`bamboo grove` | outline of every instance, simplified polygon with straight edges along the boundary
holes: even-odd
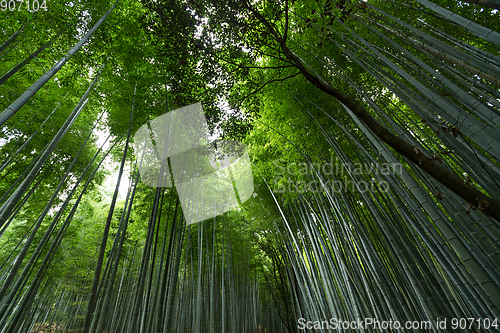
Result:
[[[182,1],[95,0],[87,1],[39,1],[43,9],[25,2],[3,1],[0,5],[0,248],[0,333],[30,332],[342,332],[499,332],[500,308],[500,12],[499,0],[458,1],[446,0],[284,0],[276,1],[188,0]],[[254,194],[238,208],[195,224],[187,224],[176,187],[148,187],[140,178],[141,153],[134,148],[134,132],[154,118],[199,101],[210,126],[210,138],[244,141],[251,159]],[[365,323],[364,327],[333,327],[331,318],[340,323]]]

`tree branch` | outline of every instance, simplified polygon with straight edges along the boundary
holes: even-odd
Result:
[[[264,87],[270,83],[275,82],[282,82],[287,79],[297,76],[301,74],[301,72],[298,72],[296,73],[283,78],[275,79],[270,80],[265,83],[260,87],[249,94],[242,99],[239,104],[238,107],[240,107],[244,100],[263,89]]]
[[[338,100],[345,105],[376,135],[388,145],[419,167],[436,180],[469,203],[481,209],[485,213],[499,221],[500,221],[500,203],[464,181],[454,173],[442,167],[404,140],[395,135],[378,123],[356,99],[345,93],[333,87],[316,73],[306,67],[305,62],[287,47],[284,40],[268,20],[267,20],[246,1],[245,2],[248,8],[268,30],[274,37],[281,46],[285,55],[299,70],[302,75],[311,83],[319,89]]]

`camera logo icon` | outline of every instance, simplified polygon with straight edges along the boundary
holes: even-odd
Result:
[[[254,189],[250,158],[243,143],[231,140],[217,140],[211,143],[208,138],[208,127],[201,103],[196,103],[164,114],[150,121],[139,128],[134,136],[134,151],[137,156],[141,181],[149,187],[176,187],[181,205],[187,224],[196,223],[216,216],[233,209],[251,197]]]

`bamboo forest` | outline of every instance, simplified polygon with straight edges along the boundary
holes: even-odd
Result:
[[[500,332],[500,0],[0,0],[0,333],[277,333],[328,332]]]

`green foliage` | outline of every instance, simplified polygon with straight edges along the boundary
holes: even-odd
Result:
[[[0,205],[12,194],[17,180],[25,179],[27,169],[59,130],[103,64],[107,64],[86,106],[31,184],[32,195],[0,237],[0,272],[5,275],[69,165],[97,121],[100,138],[106,131],[117,144],[93,180],[66,229],[32,305],[56,318],[71,317],[73,330],[82,325],[113,191],[98,188],[115,163],[123,157],[125,136],[155,117],[192,103],[201,102],[213,136],[244,141],[252,161],[254,193],[240,208],[191,226],[186,226],[175,188],[157,191],[139,182],[130,207],[120,200],[114,209],[106,247],[98,307],[108,294],[114,313],[106,323],[118,331],[141,325],[144,332],[164,321],[181,331],[223,331],[251,331],[268,317],[267,328],[295,330],[297,313],[331,316],[334,311],[352,319],[360,314],[412,316],[420,320],[433,312],[478,315],[477,309],[495,309],[498,292],[498,227],[478,210],[466,215],[464,202],[426,175],[414,164],[387,148],[336,100],[319,89],[306,75],[312,73],[340,91],[356,99],[382,126],[446,166],[492,197],[498,193],[498,156],[482,142],[498,134],[498,125],[468,106],[436,73],[455,79],[446,69],[447,62],[421,50],[416,42],[416,28],[454,45],[475,54],[464,42],[482,50],[482,63],[495,62],[484,53],[498,54],[497,47],[447,21],[414,1],[368,1],[413,26],[407,30],[359,1],[259,1],[250,9],[244,1],[175,1],[123,0],[84,46],[23,108],[7,121],[0,134],[0,165],[12,157],[12,162],[0,174]],[[0,12],[0,41],[7,40],[17,29],[25,28],[0,56],[0,76],[54,37],[55,43],[0,86],[0,111],[6,108],[73,47],[113,4],[109,1],[51,1],[47,12]],[[95,129],[25,256],[29,259],[74,184],[98,151]],[[454,65],[457,85],[475,100],[483,102],[494,117],[498,114],[498,94],[493,84]],[[500,30],[498,12],[457,1],[433,1],[492,30]],[[389,181],[389,192],[348,189],[332,194],[328,188],[314,192],[300,186],[319,181]],[[20,298],[34,283],[40,264],[103,153],[99,154],[75,194],[18,294]],[[401,165],[402,173],[381,174],[363,169],[359,174],[340,172],[333,163],[374,165],[388,161],[388,155]],[[428,73],[369,28],[376,29],[439,72]],[[487,129],[466,137],[458,129],[465,120],[484,125]],[[447,110],[421,92],[418,82],[449,105]],[[125,235],[119,260],[115,261],[112,247],[123,230]],[[237,314],[249,312],[257,317],[244,320],[245,327],[236,329]],[[301,70],[284,52],[289,47],[305,65]],[[128,165],[139,161],[131,143],[126,158]],[[105,290],[112,269],[118,272],[111,290]],[[163,306],[166,319],[156,317]],[[34,134],[18,155],[16,151]],[[325,172],[325,168],[334,167],[335,174]],[[478,173],[488,166],[492,173]],[[125,232],[124,219],[130,213]],[[469,297],[470,290],[481,296]]]

